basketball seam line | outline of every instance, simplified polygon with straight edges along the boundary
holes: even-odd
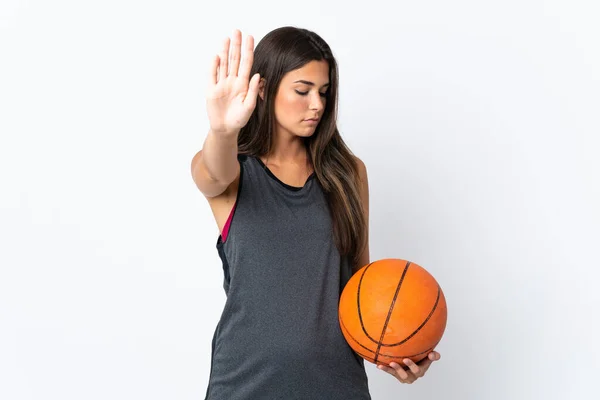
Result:
[[[370,336],[366,330],[366,329],[363,322],[360,304],[360,294],[363,278],[366,272],[373,263],[369,263],[362,273],[360,279],[357,290],[357,307],[359,319],[361,326],[362,329],[366,336],[374,342],[376,343],[376,341],[372,338]]]
[[[407,337],[401,341],[396,343],[389,344],[385,344],[381,343],[381,345],[385,347],[389,347],[403,344],[415,335],[424,327],[431,317],[436,310],[439,303],[441,289],[440,288],[438,284],[438,288],[437,297],[434,306],[433,306],[431,311],[422,324],[412,333]]]
[[[388,323],[391,318],[391,315],[400,289],[409,267],[411,263],[408,260],[397,287],[391,304],[383,327],[375,356],[375,361],[377,361],[381,347]]]
[[[340,321],[342,329],[357,345],[363,348],[368,352],[375,353],[375,351],[370,349],[361,343],[353,336],[345,325],[342,318],[340,318]],[[390,354],[382,353],[378,353],[381,355],[390,358],[397,358],[399,359],[409,357],[415,357],[430,352],[435,346],[419,353],[408,355],[399,356]],[[373,357],[359,352],[353,349],[358,355],[369,357],[367,358],[373,359]]]

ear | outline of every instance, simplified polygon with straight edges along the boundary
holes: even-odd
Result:
[[[266,82],[264,78],[260,78],[258,90],[259,91],[259,95],[264,102],[264,92],[265,84]]]

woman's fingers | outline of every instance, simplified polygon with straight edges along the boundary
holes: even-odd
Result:
[[[230,55],[230,60],[229,67],[228,76],[234,76],[234,77],[238,75],[238,70],[240,62],[241,52],[241,32],[237,29],[235,29],[232,38],[232,45]]]
[[[245,106],[250,109],[254,109],[256,105],[260,76],[257,72],[252,78],[250,82],[249,87],[244,103]]]
[[[219,71],[219,81],[226,78],[228,73],[228,64],[229,52],[230,38],[228,37],[224,39],[222,49],[219,55],[220,60]]]
[[[210,72],[209,76],[208,83],[209,88],[212,87],[217,84],[218,80],[219,69],[220,59],[219,55],[214,55],[212,61],[212,63],[210,68]]]
[[[238,76],[245,81],[248,81],[250,78],[250,74],[251,68],[253,64],[254,44],[254,39],[252,35],[248,35],[246,39],[245,48],[242,62],[239,71]]]
[[[377,368],[386,372],[393,376],[402,382],[407,382],[409,379],[409,375],[399,364],[395,363],[391,363],[388,365],[380,364]]]
[[[409,373],[399,364],[395,362],[393,362],[389,364],[392,369],[392,371],[394,371],[396,376],[403,380],[408,380],[409,378]]]
[[[421,374],[421,368],[415,363],[410,359],[405,359],[404,362],[404,364],[408,366],[412,373],[416,376],[420,376]]]
[[[254,44],[254,38],[249,34],[246,41],[242,58],[242,33],[237,29],[234,31],[232,39],[228,37],[223,40],[221,51],[218,55],[219,61],[213,60],[216,65],[213,65],[211,83],[215,84],[229,76],[240,77],[246,84],[250,78],[250,72],[253,64]],[[216,71],[218,66],[218,72]]]

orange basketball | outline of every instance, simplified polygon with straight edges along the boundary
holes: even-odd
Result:
[[[383,259],[371,263],[363,267],[350,278],[341,295],[339,306],[339,323],[345,339],[357,354],[371,363],[389,365],[390,361],[405,366],[402,360],[409,357],[415,363],[425,358],[436,346],[442,337],[446,326],[447,312],[445,297],[437,281],[422,267],[409,261],[398,259]]]

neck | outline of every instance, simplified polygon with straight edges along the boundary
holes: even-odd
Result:
[[[269,163],[282,164],[296,164],[303,165],[307,164],[309,159],[306,147],[302,138],[295,136],[287,138],[276,137],[271,150],[269,154],[265,155],[265,158],[268,159]]]

